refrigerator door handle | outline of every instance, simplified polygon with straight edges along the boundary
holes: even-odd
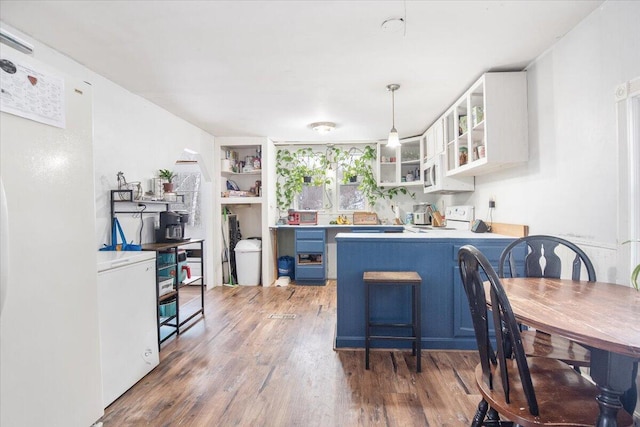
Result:
[[[9,280],[9,228],[8,209],[4,185],[1,176],[0,179],[0,264],[2,267],[0,270],[0,315],[5,304]]]

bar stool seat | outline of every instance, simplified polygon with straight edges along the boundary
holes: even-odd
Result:
[[[371,340],[397,340],[412,341],[412,354],[417,356],[416,362],[417,372],[421,372],[421,302],[420,291],[422,280],[419,274],[414,271],[366,271],[363,275],[363,279],[365,286],[365,368],[369,370],[369,357]],[[373,322],[370,317],[370,298],[371,288],[378,285],[383,286],[411,286],[412,290],[411,295],[411,323],[393,323]],[[372,335],[372,327],[411,328],[411,336]]]

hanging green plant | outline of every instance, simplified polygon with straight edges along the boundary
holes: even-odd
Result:
[[[363,194],[367,201],[370,207],[374,206],[378,199],[383,199],[391,200],[400,194],[408,195],[415,200],[415,193],[411,192],[404,186],[383,187],[379,186],[373,170],[373,166],[377,157],[376,149],[369,145],[361,149],[353,147],[347,151],[337,147],[332,147],[329,152],[329,157],[342,169],[342,180],[343,184],[355,181],[359,183],[358,188]]]
[[[303,192],[303,185],[319,186],[331,183],[331,179],[326,174],[329,164],[325,153],[314,151],[311,147],[297,149],[294,151],[282,148],[277,151],[276,158],[276,196],[278,208],[281,212],[285,212],[292,207],[295,197]]]

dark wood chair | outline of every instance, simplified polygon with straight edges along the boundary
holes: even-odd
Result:
[[[563,270],[562,260],[555,251],[559,246],[566,249],[568,254],[572,254],[571,266],[571,280],[587,280],[593,282],[597,281],[595,270],[591,261],[584,251],[572,242],[558,237],[546,235],[532,235],[517,239],[505,248],[501,255],[498,270],[499,277],[517,277],[517,256],[518,250],[522,245],[526,245],[526,254],[524,258],[524,277],[535,277],[560,278]],[[571,365],[577,370],[581,367],[588,367],[590,363],[590,351],[582,346],[562,337],[554,336],[539,331],[521,330],[521,336],[525,353],[529,356],[549,357],[560,360]],[[633,413],[637,400],[637,392],[634,381],[632,386],[621,398],[623,405],[628,412]],[[586,278],[582,277],[583,269],[586,273]],[[634,379],[637,372],[637,363],[634,372]]]
[[[537,277],[560,278],[562,273],[562,261],[555,251],[558,246],[564,247],[575,255],[571,263],[571,279],[580,280],[583,265],[586,271],[588,281],[596,281],[596,274],[590,259],[578,246],[569,241],[554,236],[540,235],[533,235],[517,239],[505,248],[501,255],[498,268],[498,277],[517,277],[517,253],[522,253],[516,249],[526,244],[526,254],[524,258],[524,277]],[[530,356],[548,357],[557,359],[574,366],[578,371],[580,367],[588,367],[590,363],[590,353],[587,349],[565,338],[552,336],[543,332],[523,330],[521,329],[521,335],[526,354]]]
[[[485,425],[500,426],[504,425],[539,426],[594,426],[600,410],[595,398],[598,393],[597,388],[568,365],[558,360],[547,357],[527,357],[522,344],[520,331],[506,294],[495,271],[482,253],[470,244],[459,249],[458,257],[462,281],[469,303],[480,359],[475,371],[476,380],[482,399],[471,425],[472,427]],[[619,426],[632,426],[634,421],[626,411],[619,411],[617,420]],[[496,333],[495,350],[489,335],[489,318],[493,321]],[[488,311],[484,280],[488,280],[488,292],[491,304],[491,315]]]

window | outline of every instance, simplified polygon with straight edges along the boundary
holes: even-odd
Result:
[[[176,192],[184,196],[184,203],[180,207],[180,209],[185,210],[189,213],[188,225],[193,226],[201,226],[201,205],[200,190],[202,178],[202,174],[198,171],[196,172],[191,172],[177,173],[174,179]]]
[[[627,284],[634,269],[640,266],[640,151],[640,76],[616,87],[617,114],[619,146],[619,178],[618,185],[619,197],[618,218],[621,241],[628,242],[628,245],[621,245],[622,255],[619,259],[617,271],[626,272],[615,280],[619,283]]]
[[[368,209],[366,198],[360,189],[358,181],[343,183],[343,172],[340,165],[353,164],[353,160],[359,158],[362,154],[365,144],[352,145],[341,145],[337,148],[316,145],[308,147],[303,146],[298,148],[283,147],[279,150],[286,150],[293,155],[302,152],[304,157],[311,158],[315,155],[308,154],[310,149],[320,157],[315,157],[315,162],[307,162],[315,165],[321,159],[324,165],[328,164],[327,168],[323,167],[329,182],[323,185],[304,185],[301,192],[294,199],[294,209],[323,211],[327,213],[334,213],[359,210],[364,210]],[[283,159],[291,159],[287,152]],[[336,151],[340,152],[337,156]]]
[[[324,186],[319,186],[307,185],[303,187],[302,192],[298,197],[298,208],[302,210],[324,210],[324,200],[323,196],[324,190]]]
[[[339,171],[338,186],[338,210],[341,211],[366,210],[366,201],[364,195],[360,189],[357,180],[354,182],[342,183],[342,171]]]

